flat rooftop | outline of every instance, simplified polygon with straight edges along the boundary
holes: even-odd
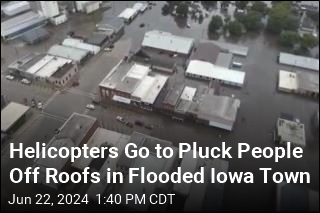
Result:
[[[149,47],[162,50],[179,53],[182,54],[189,54],[192,48],[194,43],[194,39],[179,36],[173,35],[171,33],[160,31],[155,30],[147,32],[146,31],[144,38],[142,42],[142,46],[145,47]]]
[[[287,120],[283,118],[279,118],[277,122],[277,132],[279,137],[281,137],[281,141],[288,142],[290,142],[296,145],[304,147],[306,146],[305,129],[304,124],[291,120]]]
[[[187,68],[186,73],[187,74],[191,76],[195,75],[197,76],[201,76],[206,79],[206,78],[215,79],[230,83],[231,84],[235,84],[241,86],[244,84],[245,76],[245,72],[233,70],[223,67],[217,66],[208,62],[197,60],[191,60]]]
[[[30,107],[14,102],[10,102],[6,107],[1,110],[1,130],[2,132],[6,132],[30,109]]]
[[[42,78],[46,78],[50,77],[54,74],[60,69],[62,68],[67,64],[71,64],[73,60],[60,57],[48,55],[46,55],[39,61],[27,70],[26,71],[26,72]]]
[[[281,52],[279,56],[279,63],[281,64],[308,69],[319,72],[319,59],[302,56],[292,54]]]

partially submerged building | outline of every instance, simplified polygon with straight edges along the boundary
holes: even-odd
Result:
[[[101,31],[97,32],[93,32],[85,41],[86,43],[101,47],[105,45],[109,39],[109,33],[103,32],[104,31]]]
[[[130,23],[131,22],[135,19],[139,12],[139,11],[133,8],[127,8],[123,10],[118,16],[119,18],[123,19],[126,23]]]
[[[289,142],[294,146],[298,146],[304,148],[306,145],[305,130],[305,126],[298,119],[294,119],[293,116],[287,116],[281,115],[278,119],[274,138],[276,143],[278,143],[282,145],[286,145],[288,141]]]
[[[144,38],[141,45],[144,48],[151,49],[159,51],[162,51],[171,54],[176,54],[184,56],[189,56],[192,50],[194,44],[194,40],[193,39],[179,36],[173,35],[170,33],[161,31],[153,30],[154,31],[149,31],[145,33]]]
[[[99,53],[101,48],[98,46],[87,43],[80,39],[70,38],[66,38],[62,43],[63,46],[65,46],[79,49],[83,50],[88,51],[92,54],[95,55]]]
[[[72,47],[69,47],[61,45],[54,45],[48,50],[48,54],[54,56],[62,57],[63,58],[70,59],[79,64],[81,64],[85,62],[90,56],[90,51]]]
[[[298,67],[315,71],[319,72],[319,59],[302,56],[292,54],[281,52],[279,56],[279,63],[282,64],[291,66],[296,67]]]
[[[319,97],[319,75],[318,73],[298,72],[293,72],[281,70],[279,72],[279,80],[278,87],[280,91],[299,94],[314,97]]]
[[[26,115],[30,108],[30,107],[14,102],[11,102],[1,110],[1,132],[4,133],[12,133],[18,129],[26,120]]]
[[[124,20],[118,17],[104,17],[103,20],[96,24],[96,29],[107,34],[109,38],[109,40],[115,41],[119,39],[124,33],[124,29],[125,23],[124,25]]]
[[[245,79],[245,72],[230,69],[212,64],[208,62],[197,60],[191,60],[189,64],[185,73],[185,75],[189,77],[196,78],[204,80],[217,80],[222,83],[234,86],[242,87],[244,85]]]
[[[13,63],[9,65],[9,69],[14,70],[15,73],[26,78],[35,80],[36,81],[41,81],[49,83],[58,87],[63,87],[78,80],[78,69],[76,64],[70,59],[49,55],[37,55],[33,57],[38,60],[36,61],[32,60],[31,56],[26,56]]]
[[[20,36],[29,31],[42,26],[46,24],[47,22],[47,18],[38,14],[34,12],[30,11],[17,16],[5,21],[1,23],[1,38],[4,40],[11,40],[16,38]]]
[[[1,10],[5,15],[9,16],[13,16],[27,11],[31,9],[30,5],[28,1],[10,1],[9,3],[2,5],[1,6]]]
[[[167,83],[168,77],[158,74],[151,74],[151,70],[149,66],[146,66],[134,63],[123,63],[113,69],[99,85],[100,91],[101,99],[106,101],[111,100],[128,105],[133,104],[140,107],[145,109],[152,110],[155,102],[160,93]]]

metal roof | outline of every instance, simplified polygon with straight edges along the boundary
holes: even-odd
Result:
[[[217,59],[215,63],[215,65],[227,68],[229,68],[232,61],[233,55],[230,53],[221,53],[223,52],[219,53]]]
[[[79,62],[86,57],[89,53],[89,51],[76,48],[64,46],[62,45],[54,45],[49,49],[48,54],[65,58],[70,59],[74,61]]]
[[[184,54],[189,54],[193,46],[194,41],[193,39],[179,36],[173,35],[171,33],[160,31],[154,30],[152,31],[146,32],[144,38],[142,42],[142,46],[145,47],[150,47],[163,50]]]
[[[12,34],[19,32],[33,26],[38,25],[39,25],[47,20],[45,17],[38,14],[34,12],[30,11],[31,12],[27,12],[15,17],[1,23],[1,35],[2,37],[9,36]]]
[[[73,60],[64,58],[53,56],[47,55],[36,64],[28,70],[25,71],[32,74],[33,74],[39,77],[46,78],[50,77],[61,68],[68,64],[72,63],[72,61]]]
[[[127,8],[123,10],[118,16],[120,18],[124,18],[122,19],[128,20],[132,18],[136,15],[137,15],[138,11],[135,9],[131,8]]]
[[[87,51],[88,51],[93,54],[95,54],[99,53],[100,49],[100,47],[98,46],[87,43],[84,43],[82,40],[78,39],[70,38],[66,38],[62,43],[63,46],[66,46],[81,49]]]
[[[211,64],[211,63],[198,60],[191,60],[186,71],[186,74],[199,76],[206,78],[215,79],[223,81],[227,83],[234,84],[241,86],[244,84],[245,76],[245,72],[233,70],[218,66]]]
[[[179,99],[184,88],[184,85],[178,84],[174,84],[172,88],[169,88],[169,90],[165,97],[164,102],[163,100],[163,104],[167,104],[172,106],[176,106],[177,103]]]
[[[30,108],[30,107],[18,103],[12,102],[10,102],[5,108],[1,110],[1,131],[3,132],[7,132]]]
[[[196,115],[197,118],[209,122],[209,125],[221,128],[228,130],[232,130],[233,125],[236,120],[237,115],[240,104],[240,100],[226,96],[219,96],[212,94],[203,94],[202,99],[197,102],[193,102],[189,109],[189,113]]]
[[[113,30],[115,33],[122,29],[124,27],[124,23],[123,19],[116,17],[111,18],[107,17],[103,19],[103,20],[96,24],[96,28],[99,30]]]
[[[281,52],[279,56],[279,63],[282,64],[298,67],[299,67],[312,70],[320,72],[319,71],[319,59],[318,59],[307,57]]]
[[[233,54],[246,57],[248,54],[249,48],[244,46],[228,43],[217,41],[209,41],[220,47],[221,49],[226,50]]]

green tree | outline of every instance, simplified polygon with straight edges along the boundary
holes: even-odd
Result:
[[[269,17],[268,21],[267,30],[270,32],[278,34],[285,28],[285,26],[287,23],[288,18],[291,14],[291,7],[289,2],[281,2],[274,4],[272,10],[271,8]]]
[[[188,12],[189,6],[184,2],[182,3],[181,3],[177,6],[176,11],[177,15],[182,17],[186,17],[188,16]]]
[[[235,36],[237,37],[242,35],[242,25],[239,21],[235,20],[237,21],[233,21],[229,22],[228,27],[228,28],[230,35]]]
[[[300,20],[299,17],[292,15],[290,15],[285,19],[283,28],[284,30],[297,31],[299,27]]]
[[[299,37],[298,33],[291,31],[284,31],[280,34],[280,38],[279,40],[281,45],[287,47],[294,47],[294,45],[299,43],[300,35]]]
[[[266,14],[267,12],[267,7],[266,3],[259,1],[254,1],[251,8],[253,11],[261,12],[259,13]]]
[[[248,31],[256,31],[260,30],[262,26],[262,22],[261,21],[262,16],[259,12],[253,11],[251,11],[247,13],[249,14],[239,16],[238,20],[241,22]]]
[[[208,28],[210,33],[216,33],[216,31],[220,29],[223,25],[223,21],[221,17],[219,15],[215,15],[214,17],[213,15],[209,24],[209,27]]]
[[[170,6],[167,4],[165,4],[162,8],[162,14],[164,15],[168,15],[170,12]]]
[[[310,34],[304,34],[301,38],[300,44],[302,48],[306,49],[315,47],[318,43],[318,39],[317,38]]]
[[[242,9],[242,10],[246,8],[248,3],[250,2],[248,1],[237,1],[235,2],[236,8],[241,9]]]

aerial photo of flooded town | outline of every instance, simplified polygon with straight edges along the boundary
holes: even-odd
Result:
[[[319,211],[319,1],[1,1],[1,211],[197,211]],[[161,173],[186,172],[194,173],[201,171],[208,178],[202,183],[145,183],[128,183],[130,168],[142,168],[147,172]],[[68,157],[45,158],[37,157],[29,158],[16,154],[11,158],[11,145],[17,150],[20,144],[22,150],[41,149],[41,155],[47,149],[92,147],[105,148],[101,158],[79,157],[73,161]],[[240,159],[236,157],[238,143],[246,143],[251,147],[292,149],[298,147],[303,151],[303,158],[284,158],[276,162],[273,157],[255,158],[248,152]],[[221,147],[222,143],[231,148],[232,158],[194,158],[191,152],[185,153],[181,159],[178,155],[181,143],[188,143],[197,154],[200,147]],[[221,183],[209,183],[212,167],[217,172],[227,173],[253,172],[254,183],[231,183],[229,179]],[[73,181],[47,182],[47,168],[54,168],[58,175],[65,176],[75,173],[87,178],[94,172],[100,173],[100,182]],[[137,148],[147,147],[151,152],[147,158],[128,158],[124,150],[128,143],[134,143]],[[287,183],[284,178],[289,173],[308,172],[310,182]],[[155,152],[157,143],[172,150],[171,158],[157,158]],[[158,199],[156,203],[151,199],[140,205],[133,201],[143,195],[155,195]],[[37,183],[31,182],[25,171],[32,171],[38,167]],[[110,171],[120,173],[124,183],[109,179]],[[260,168],[271,168],[267,183]],[[284,179],[281,183],[274,183],[272,174],[276,173]],[[110,148],[117,148],[119,156],[112,159]],[[135,194],[135,198],[128,199],[128,194]],[[46,199],[50,195],[50,204],[46,205]],[[161,203],[161,194],[167,200]]]

